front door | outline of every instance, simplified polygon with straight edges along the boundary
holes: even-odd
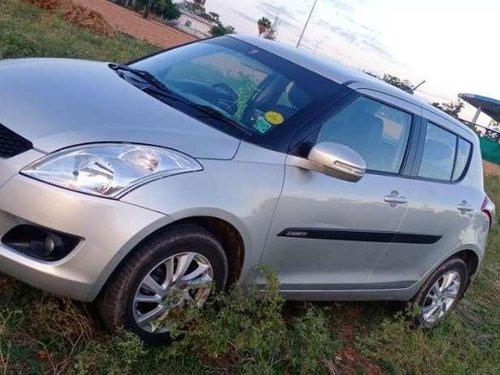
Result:
[[[341,143],[357,151],[367,162],[367,174],[356,183],[345,181],[316,172],[302,169],[288,164],[285,168],[285,180],[282,194],[275,213],[262,263],[276,268],[283,291],[298,292],[302,291],[315,292],[341,290],[383,289],[397,287],[397,285],[376,285],[370,282],[371,274],[381,259],[398,230],[407,208],[406,197],[410,190],[410,180],[401,176],[406,156],[414,115],[365,96],[361,96],[339,111],[323,118],[316,130],[295,149],[304,150],[304,144],[312,144],[327,141]]]

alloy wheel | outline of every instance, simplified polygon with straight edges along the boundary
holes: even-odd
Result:
[[[171,256],[154,266],[141,281],[134,296],[132,308],[134,321],[142,330],[152,333],[160,333],[169,332],[168,318],[188,305],[199,307],[203,306],[210,294],[213,286],[214,274],[213,268],[207,258],[196,252],[185,252]]]
[[[424,324],[433,325],[446,315],[446,314],[452,307],[459,296],[459,294],[461,283],[461,275],[456,271],[452,270],[445,273],[439,277],[429,290],[424,300],[422,315]]]

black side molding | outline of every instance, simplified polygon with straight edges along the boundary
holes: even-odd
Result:
[[[310,239],[339,240],[346,241],[375,242],[390,242],[416,244],[433,244],[440,240],[443,236],[435,235],[404,233],[396,232],[344,230],[317,228],[286,228],[277,235],[280,237],[288,237]]]

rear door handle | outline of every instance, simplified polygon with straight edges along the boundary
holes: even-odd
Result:
[[[457,209],[462,213],[474,211],[474,208],[470,206],[468,206],[467,201],[463,200],[465,201],[463,201],[457,205]]]
[[[391,205],[400,204],[405,204],[408,202],[406,197],[402,196],[401,197],[397,191],[392,191],[390,195],[384,197],[384,201],[391,204]]]

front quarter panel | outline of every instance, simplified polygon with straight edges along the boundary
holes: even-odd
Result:
[[[243,142],[234,160],[229,161],[215,160],[199,160],[204,167],[204,171],[173,176],[152,182],[126,195],[122,200],[127,202],[166,214],[174,221],[196,217],[214,217],[228,222],[238,230],[244,242],[245,257],[241,280],[252,279],[254,266],[259,263],[268,233],[270,225],[283,184],[284,166],[285,155]]]

